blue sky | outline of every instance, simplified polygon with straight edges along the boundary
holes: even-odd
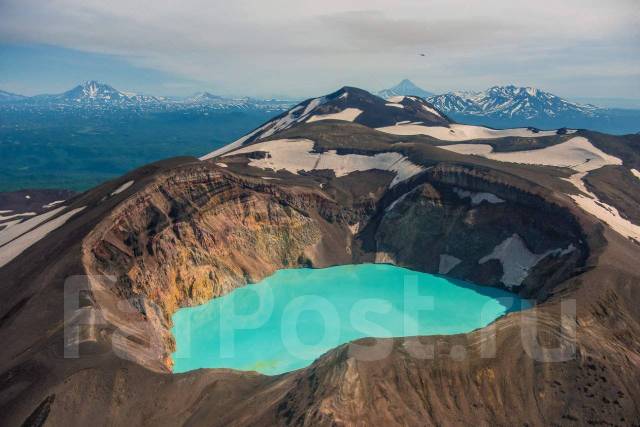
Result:
[[[132,65],[127,59],[119,56],[80,51],[56,46],[33,44],[0,44],[0,88],[22,94],[31,95],[45,93],[57,93],[65,91],[85,80],[93,79],[110,83],[116,87],[143,92],[167,94],[185,91],[191,93],[199,89],[203,83],[193,81],[159,70]]]
[[[161,2],[149,0],[1,0],[0,5],[0,89],[26,94],[61,92],[89,78],[104,81],[121,90],[167,95],[186,95],[202,89],[225,95],[305,97],[325,93],[347,84],[375,90],[390,86],[407,77],[428,90],[439,92],[462,89],[482,89],[492,85],[512,83],[539,87],[566,97],[640,98],[640,2],[632,0],[597,1],[593,0],[483,1],[447,0],[326,0],[322,2],[306,0],[186,0],[179,2]]]

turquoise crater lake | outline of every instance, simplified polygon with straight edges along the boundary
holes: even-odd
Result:
[[[175,374],[200,368],[229,368],[274,375],[305,367],[322,354],[338,345],[363,337],[391,337],[464,333],[485,326],[508,312],[529,308],[530,304],[507,291],[383,264],[360,264],[318,269],[283,269],[253,285],[248,285],[200,306],[180,309],[172,317],[177,350],[173,355]]]

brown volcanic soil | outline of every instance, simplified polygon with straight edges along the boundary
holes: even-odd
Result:
[[[391,173],[362,172],[337,179],[323,172],[300,175],[255,170],[239,156],[226,158],[227,168],[185,157],[152,164],[77,197],[69,208],[88,207],[0,270],[0,391],[0,418],[4,425],[385,425],[632,425],[640,419],[640,327],[639,246],[615,233],[578,209],[565,194],[567,170],[513,165],[447,152],[415,139],[406,142],[377,140],[378,132],[366,131],[367,145],[345,144],[345,152],[398,150],[431,169],[386,192]],[[272,378],[251,372],[205,369],[177,375],[169,373],[172,344],[169,315],[178,307],[198,303],[264,277],[282,266],[311,265],[317,267],[391,257],[397,264],[428,272],[438,271],[435,261],[443,245],[464,261],[450,274],[470,279],[477,259],[486,254],[508,233],[518,233],[535,252],[574,243],[576,251],[566,257],[545,261],[534,269],[519,292],[539,300],[536,309],[507,315],[486,328],[462,335],[381,340],[382,347],[370,348],[371,340],[361,340],[333,349],[306,368]],[[103,290],[99,281],[88,283],[76,310],[64,310],[64,283],[69,276],[87,274],[114,274],[116,285]],[[454,186],[472,191],[489,191],[506,200],[506,204],[473,206],[453,194]],[[577,324],[566,321],[559,312],[561,302],[575,299]],[[477,280],[499,286],[501,271],[488,269]],[[97,324],[81,325],[98,307],[104,319]],[[65,343],[64,330],[79,326],[78,338]],[[108,195],[129,179],[135,184],[117,196]],[[384,209],[406,191],[412,191],[394,210]],[[79,358],[63,357],[74,342],[79,346]],[[382,349],[389,355],[374,361],[362,360]],[[543,360],[554,355],[566,360],[550,363]],[[355,236],[348,227],[361,224]],[[487,331],[495,331],[495,341],[487,337]],[[463,236],[468,244],[455,246]],[[118,303],[127,296],[129,305]]]

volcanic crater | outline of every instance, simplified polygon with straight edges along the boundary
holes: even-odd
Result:
[[[452,142],[433,137],[423,129],[414,134],[388,131],[408,121],[418,127],[455,127],[447,117],[419,98],[407,97],[388,102],[355,88],[344,88],[332,95],[307,101],[226,148],[201,158],[175,158],[149,165],[66,201],[64,212],[80,209],[0,268],[3,297],[0,326],[3,341],[1,374],[4,385],[0,405],[10,424],[58,424],[99,419],[116,423],[238,425],[473,425],[630,423],[640,418],[640,322],[637,262],[640,252],[633,226],[639,204],[624,198],[609,186],[610,176],[640,168],[639,137],[615,137],[584,131],[538,133],[525,129],[464,143],[491,145],[493,152],[531,152],[585,138],[593,148],[590,157],[601,152],[620,160],[582,171],[569,157],[564,164],[505,161],[482,154],[464,154],[451,149]],[[511,313],[490,324],[492,357],[486,357],[487,329],[451,336],[388,338],[393,350],[382,360],[361,361],[350,352],[351,342],[331,350],[306,368],[276,376],[221,369],[172,374],[171,317],[179,308],[201,304],[286,268],[331,266],[364,263],[386,263],[505,289],[536,302],[534,309]],[[582,199],[607,207],[612,217],[597,218]],[[432,344],[434,354],[422,357],[411,348]],[[640,191],[640,179],[628,183]],[[64,310],[65,297],[75,300]]]

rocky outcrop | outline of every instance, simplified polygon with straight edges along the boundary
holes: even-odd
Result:
[[[407,190],[382,209],[376,224],[375,238],[376,252],[394,263],[421,271],[444,274],[481,284],[505,287],[524,296],[543,301],[547,296],[546,291],[571,276],[585,261],[589,249],[583,241],[581,228],[569,211],[544,200],[541,196],[506,183],[496,174],[480,173],[472,169],[455,166],[440,166],[429,171],[423,183]],[[447,271],[440,271],[444,265]]]
[[[165,343],[162,358],[170,368],[170,354],[174,349],[170,331],[170,317],[178,308],[203,303],[248,283],[255,283],[278,269],[312,265],[322,266],[338,262],[348,256],[346,240],[341,237],[336,248],[331,229],[342,229],[346,227],[336,204],[321,193],[298,188],[283,188],[201,168],[162,177],[116,209],[89,237],[85,245],[85,262],[94,275],[116,277],[116,283],[110,287],[115,297],[126,299],[153,326],[146,329],[147,334],[159,333],[161,337],[145,337],[142,341],[159,341]]]

